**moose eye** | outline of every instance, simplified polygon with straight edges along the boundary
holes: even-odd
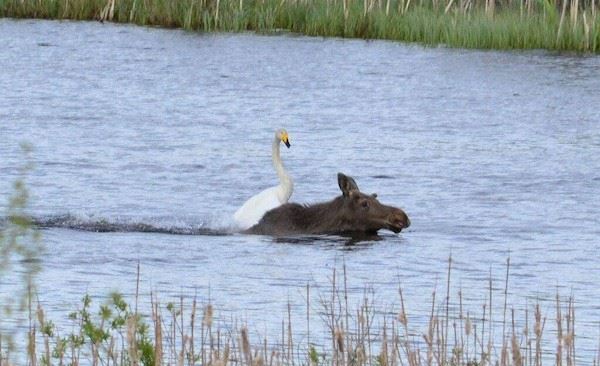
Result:
[[[369,203],[368,201],[365,201],[361,202],[361,207],[365,209],[368,209],[369,207]]]

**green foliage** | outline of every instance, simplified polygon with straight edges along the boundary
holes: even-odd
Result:
[[[310,346],[309,352],[309,356],[310,364],[315,366],[319,365],[319,355],[314,346]]]
[[[68,337],[56,339],[56,345],[52,356],[58,358],[63,357],[67,348],[78,352],[85,348],[89,348],[92,354],[100,359],[109,360],[113,351],[110,347],[115,344],[115,339],[127,340],[127,347],[134,341],[137,349],[136,360],[131,360],[127,350],[121,350],[120,354],[124,357],[124,364],[132,364],[140,362],[144,365],[154,365],[154,345],[149,335],[149,327],[140,316],[133,312],[121,293],[115,292],[110,294],[106,303],[99,306],[98,311],[94,313],[91,309],[93,301],[89,295],[85,295],[82,299],[82,308],[70,314],[69,318],[76,323],[76,331],[72,332]],[[129,335],[133,332],[135,338],[130,340]]]
[[[32,151],[31,146],[22,143],[21,147],[26,161],[18,170],[19,176],[13,184],[13,193],[8,199],[8,203],[4,219],[0,223],[0,318],[9,318],[15,320],[15,327],[10,329],[0,328],[0,339],[8,343],[10,349],[14,348],[13,338],[16,330],[21,326],[25,319],[25,310],[30,307],[35,289],[35,279],[41,269],[40,263],[43,252],[43,247],[40,239],[40,235],[33,224],[27,212],[30,196],[26,186],[26,181],[28,174],[33,167],[31,155]],[[8,283],[17,283],[8,291],[3,290],[3,286]],[[20,273],[21,277],[17,280],[15,273]]]
[[[520,49],[542,48],[561,51],[600,52],[600,9],[583,8],[573,17],[561,14],[560,2],[553,0],[496,0],[496,10],[492,15],[485,11],[486,0],[376,0],[323,0],[303,1],[281,0],[187,0],[176,1],[158,0],[116,0],[111,12],[111,0],[0,0],[0,17],[24,17],[85,20],[98,19],[168,27],[179,27],[187,30],[210,31],[244,31],[271,32],[275,30],[285,30],[315,36],[328,36],[376,39],[387,39],[435,45],[469,48]],[[565,23],[560,27],[561,17]]]
[[[144,328],[144,333],[141,333],[142,329],[140,329],[140,334],[143,334],[139,342],[140,361],[142,365],[149,366],[155,366],[155,349],[154,345],[150,339],[147,334],[148,327]]]
[[[48,321],[41,324],[40,331],[43,335],[45,335],[49,337],[53,337],[54,335],[55,326],[52,321]]]
[[[52,353],[52,357],[58,359],[62,359],[64,356],[67,349],[67,347],[69,343],[68,339],[64,338],[58,338],[56,341],[55,346]]]

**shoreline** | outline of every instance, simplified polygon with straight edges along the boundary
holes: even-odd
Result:
[[[85,1],[81,0],[43,0],[38,2],[11,0],[0,2],[0,17],[19,19],[78,20],[123,23],[200,32],[227,32],[286,33],[310,36],[373,40],[386,40],[452,48],[504,50],[540,50],[594,54],[600,53],[600,7],[594,2],[584,6],[573,0],[569,3],[552,0],[534,4],[531,0],[523,0],[518,3],[513,0],[495,1],[493,7],[489,0],[449,0],[445,3],[435,0],[317,0],[310,2],[302,0],[245,0],[190,0],[172,4],[161,0],[138,1],[132,0]]]

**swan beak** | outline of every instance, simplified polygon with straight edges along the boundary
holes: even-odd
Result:
[[[286,138],[284,139],[283,140],[283,141],[286,147],[289,148],[290,148],[291,145],[290,144],[288,139]]]

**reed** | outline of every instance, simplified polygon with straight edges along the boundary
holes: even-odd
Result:
[[[283,30],[314,36],[326,36],[373,39],[385,39],[451,47],[498,49],[540,49],[596,53],[600,51],[600,21],[597,0],[434,0],[315,0],[309,1],[291,0],[100,0],[0,0],[0,17],[90,20],[125,22],[146,25],[181,28],[198,31],[247,31],[268,32]]]
[[[377,365],[439,366],[446,365],[527,365],[536,366],[545,364],[576,365],[575,301],[571,295],[565,302],[557,292],[554,301],[539,301],[523,309],[525,324],[521,332],[516,324],[523,324],[523,317],[506,301],[510,261],[507,259],[503,291],[504,297],[496,296],[502,308],[489,303],[491,296],[486,294],[480,316],[473,316],[464,309],[462,288],[455,296],[447,278],[444,298],[436,301],[436,289],[432,294],[427,323],[412,325],[405,303],[404,291],[399,285],[399,310],[386,309],[386,304],[376,304],[372,290],[366,290],[356,307],[348,306],[347,271],[344,264],[341,273],[334,269],[330,288],[321,288],[318,303],[311,303],[307,286],[306,314],[294,314],[292,305],[288,302],[282,325],[280,341],[271,342],[264,334],[262,341],[251,342],[260,338],[248,322],[221,319],[210,301],[204,302],[201,323],[196,322],[198,305],[196,297],[190,303],[182,297],[163,306],[155,294],[150,293],[150,314],[140,314],[136,309],[137,293],[131,307],[119,293],[112,293],[105,303],[95,306],[90,296],[84,296],[79,309],[70,314],[72,325],[59,329],[47,316],[41,303],[30,302],[30,313],[35,314],[27,330],[27,344],[21,356],[15,348],[17,359],[27,359],[30,365],[78,365],[82,364],[101,365],[222,365],[317,365],[321,364],[370,366]],[[318,339],[295,334],[293,329],[299,329],[292,319],[304,319],[308,322],[315,322],[309,314],[318,314],[329,330]],[[554,349],[545,331],[546,320],[540,310],[554,303]],[[0,364],[10,364],[13,360],[0,343]],[[491,306],[502,310],[502,321],[491,321]],[[529,331],[529,311],[534,313],[533,335]],[[447,275],[451,277],[452,257],[448,261]],[[424,309],[414,309],[414,313],[424,313]],[[201,339],[194,336],[200,329]]]

